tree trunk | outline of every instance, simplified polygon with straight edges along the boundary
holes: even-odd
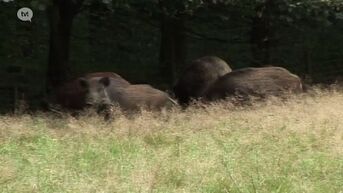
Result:
[[[105,4],[98,0],[93,0],[89,2],[88,24],[89,34],[89,45],[90,53],[93,53],[89,56],[90,62],[90,64],[95,65],[99,56],[102,57],[105,55],[106,50],[100,49],[99,51],[99,39],[101,39],[106,43],[107,43],[104,38],[103,40],[104,31],[104,27],[98,27],[100,26],[104,26],[108,25],[109,21],[107,15],[108,17],[109,12]]]
[[[73,19],[77,11],[80,7],[83,1],[81,0],[77,1],[65,0],[53,0],[51,7],[48,9],[49,13],[50,27],[50,39],[49,58],[47,72],[47,89],[48,91],[61,85],[70,75],[69,53],[70,37],[72,26]]]
[[[253,19],[253,22],[250,35],[252,56],[253,58],[252,65],[255,66],[259,67],[270,64],[271,60],[270,53],[270,47],[271,25],[271,20],[272,0],[267,0],[266,2],[256,8],[256,15]]]
[[[308,39],[305,39],[305,42],[303,43],[302,50],[302,65],[305,65],[304,81],[307,83],[312,83],[313,73],[312,63],[311,58],[311,54],[310,43]]]
[[[184,22],[185,20],[183,16],[176,18],[172,18],[166,15],[162,15],[160,23],[161,36],[160,53],[159,64],[160,62],[160,73],[165,80],[169,85],[173,84],[176,78],[178,70],[184,65],[186,58],[186,37],[184,31]]]

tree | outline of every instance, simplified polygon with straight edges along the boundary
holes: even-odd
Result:
[[[50,88],[55,88],[61,85],[70,75],[69,52],[70,38],[72,27],[73,19],[77,14],[84,0],[53,0],[47,10],[49,14],[50,28],[50,42],[49,59],[47,71],[47,80],[48,92]]]
[[[173,84],[176,77],[176,72],[178,67],[182,66],[185,62],[187,49],[186,42],[186,38],[184,30],[185,20],[185,15],[180,14],[170,15],[166,12],[166,5],[160,0],[159,6],[161,11],[160,14],[160,32],[161,36],[160,45],[160,52],[159,56],[160,72],[166,79],[169,84]]]
[[[159,0],[158,2],[160,23],[160,32],[161,34],[159,62],[160,66],[160,72],[170,85],[173,84],[177,76],[177,71],[182,68],[185,64],[187,55],[187,41],[185,25],[188,16],[191,16],[195,10],[203,5],[203,2],[200,0],[195,1],[171,0]]]
[[[253,62],[253,66],[260,66],[271,63],[270,62],[270,39],[272,34],[271,23],[271,19],[272,15],[271,11],[276,8],[275,7],[273,3],[273,0],[266,0],[266,1],[262,3],[257,5],[255,9],[256,10],[256,14],[252,19],[252,21],[250,39]]]

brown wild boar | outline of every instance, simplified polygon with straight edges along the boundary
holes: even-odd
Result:
[[[232,97],[239,96],[245,98],[249,96],[253,96],[263,98],[269,96],[279,96],[288,93],[295,93],[302,92],[302,83],[299,77],[291,73],[287,70],[283,68],[279,67],[262,67],[260,68],[245,68],[233,71],[225,75],[220,78],[208,89],[204,95],[205,100],[213,101],[214,100],[224,99],[227,97]]]
[[[81,86],[79,82],[79,78],[78,78],[71,81],[67,82],[57,89],[57,90],[54,97],[55,102],[65,109],[75,110],[79,110],[83,109],[86,105],[86,103],[85,99],[87,90],[86,90]],[[88,78],[93,78],[97,77],[99,78],[106,77],[110,77],[115,80],[115,81],[117,85],[126,86],[130,85],[130,83],[117,74],[112,72],[97,72],[93,73],[89,73],[82,76]]]
[[[92,78],[85,78],[79,79],[80,85],[87,91],[86,96],[86,103],[93,106],[98,106],[119,105],[120,108],[125,111],[130,111],[137,110],[141,108],[146,108],[149,110],[160,110],[165,107],[176,104],[176,102],[168,96],[168,94],[164,92],[145,84],[131,85],[123,87],[113,78],[105,77],[100,78],[98,77],[94,77]]]

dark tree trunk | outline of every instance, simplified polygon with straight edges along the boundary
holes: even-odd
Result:
[[[305,40],[305,41],[302,47],[302,65],[306,66],[305,67],[305,71],[304,74],[305,74],[303,78],[305,82],[310,83],[312,83],[313,70],[312,66],[311,55],[311,50],[309,44],[310,44],[309,40]]]
[[[250,37],[251,43],[251,50],[253,59],[252,64],[254,66],[258,66],[258,67],[270,64],[271,61],[270,52],[271,20],[272,0],[267,0],[266,2],[260,5],[256,8],[256,15],[253,19],[253,20]]]
[[[77,11],[81,5],[83,1],[81,0],[77,1],[65,0],[53,0],[52,6],[48,9],[49,13],[50,27],[50,43],[49,58],[47,72],[47,85],[48,91],[61,85],[68,78],[70,74],[69,53],[70,37],[72,26],[73,19]]]
[[[183,16],[172,18],[166,15],[162,15],[160,23],[161,36],[160,53],[159,64],[160,62],[160,73],[165,80],[169,85],[173,84],[176,78],[178,70],[184,65],[186,57],[186,38],[184,30],[184,24],[185,20]]]
[[[105,50],[99,50],[98,46],[99,42],[99,38],[103,38],[104,33],[103,32],[103,28],[99,28],[99,26],[105,26],[109,24],[108,20],[106,20],[107,14],[109,13],[107,8],[105,4],[98,0],[92,0],[89,4],[88,22],[89,36],[89,41],[90,53],[95,53],[89,56],[91,65],[92,64],[96,64],[97,58],[96,56],[103,56]],[[98,53],[103,53],[99,55]]]

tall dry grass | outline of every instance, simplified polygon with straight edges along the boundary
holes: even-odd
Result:
[[[24,191],[20,184],[34,183],[30,190],[38,192],[325,192],[338,192],[343,189],[343,92],[334,89],[324,91],[317,88],[308,93],[292,97],[286,101],[274,98],[247,106],[234,106],[224,102],[208,105],[196,105],[185,110],[175,108],[167,112],[158,113],[146,112],[131,116],[126,116],[119,112],[115,112],[113,121],[107,122],[92,112],[77,118],[69,116],[59,118],[54,115],[44,114],[9,116],[0,116],[0,172],[0,189],[3,188],[3,192]],[[30,163],[37,163],[41,167],[20,165],[23,159],[28,159]],[[41,173],[36,172],[42,168],[49,168]],[[38,179],[40,175],[45,176],[44,180]]]
[[[291,96],[287,101],[276,98],[246,106],[235,106],[230,103],[223,102],[213,103],[206,106],[202,104],[195,105],[185,110],[177,108],[157,113],[144,111],[140,113],[127,116],[123,114],[119,111],[115,111],[112,122],[105,122],[102,117],[92,112],[85,112],[83,116],[75,117],[65,114],[62,118],[51,113],[37,113],[33,115],[28,114],[8,116],[0,116],[0,139],[4,140],[11,137],[18,137],[33,134],[39,131],[58,136],[75,135],[82,134],[87,135],[106,136],[113,135],[118,137],[139,136],[151,135],[157,132],[162,132],[187,135],[195,132],[208,131],[222,129],[229,131],[234,131],[237,129],[246,128],[253,133],[257,133],[266,132],[272,134],[276,129],[287,127],[285,132],[300,133],[298,134],[310,133],[314,135],[321,135],[326,132],[332,132],[334,135],[331,142],[335,149],[340,150],[342,140],[338,140],[342,137],[343,127],[343,93],[336,90],[329,90],[323,91],[319,89],[315,89],[311,93],[295,96]],[[274,135],[279,135],[282,133],[278,132]],[[226,126],[221,128],[222,124]]]

